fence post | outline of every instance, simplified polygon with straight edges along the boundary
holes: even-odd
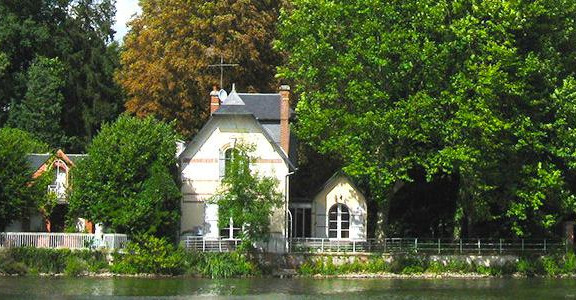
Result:
[[[441,242],[439,237],[438,240],[438,254],[441,254],[441,243],[440,245]]]
[[[384,251],[386,254],[387,250],[387,238],[384,238]]]
[[[463,251],[462,246],[462,240],[460,237],[459,242],[460,253],[461,255]]]
[[[219,252],[222,252],[222,241],[220,237],[218,240],[219,248]]]
[[[546,239],[544,239],[544,252],[546,252],[547,248]]]
[[[499,253],[502,254],[502,239],[499,239]]]
[[[415,245],[414,243],[415,248],[415,252],[418,253],[418,238],[415,238],[415,243],[414,241]]]
[[[324,253],[324,238],[322,238],[321,241],[321,252]]]
[[[205,252],[205,250],[206,244],[205,246],[206,240],[204,239],[202,240],[203,246],[202,250],[203,248],[203,252]]]
[[[479,238],[478,240],[478,254],[482,253],[481,252],[481,242]]]
[[[353,247],[353,253],[357,252],[356,251],[356,241],[353,240],[352,242],[353,244],[352,243]]]

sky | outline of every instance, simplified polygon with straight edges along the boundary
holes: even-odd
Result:
[[[116,23],[114,28],[117,32],[115,38],[118,41],[122,41],[124,37],[128,30],[126,26],[126,22],[130,20],[132,16],[136,13],[140,13],[141,10],[138,4],[138,0],[117,0],[116,6],[117,10],[116,17]]]

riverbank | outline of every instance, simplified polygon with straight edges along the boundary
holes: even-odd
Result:
[[[463,278],[517,276],[533,277],[538,276],[556,277],[565,276],[574,276],[576,272],[576,256],[572,253],[541,256],[537,255],[516,256],[512,255],[467,255],[385,254],[348,255],[340,253],[335,255],[304,253],[278,254],[264,254],[239,252],[217,253],[187,251],[164,240],[151,237],[138,243],[130,243],[122,252],[112,251],[27,248],[16,248],[0,249],[0,272],[9,275],[20,275],[114,277],[119,276],[153,277],[164,276],[180,276],[214,278],[253,277],[309,277],[328,276],[352,278],[429,278]]]

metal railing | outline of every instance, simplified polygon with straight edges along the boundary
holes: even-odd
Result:
[[[208,252],[228,252],[236,250],[241,241],[240,239],[223,239],[219,238],[215,239],[205,239],[202,237],[188,236],[183,240],[185,248],[191,250],[195,251]]]
[[[563,241],[559,240],[537,239],[519,239],[515,240],[507,239],[438,239],[404,238],[388,238],[381,240],[372,239],[362,240],[335,240],[320,238],[295,238],[290,240],[289,245],[290,252],[327,253],[336,252],[359,253],[416,253],[439,254],[507,254],[532,253],[547,253],[567,250],[567,244]]]
[[[519,239],[515,240],[507,239],[442,239],[400,238],[388,238],[381,240],[374,239],[360,240],[338,240],[322,238],[293,238],[289,239],[273,239],[266,244],[257,248],[265,252],[272,252],[279,253],[284,252],[287,244],[288,252],[297,253],[415,253],[438,254],[476,254],[480,255],[499,254],[546,253],[567,251],[567,244],[560,240],[538,239]],[[184,244],[187,249],[206,252],[226,252],[235,250],[242,240],[236,239],[205,239],[201,237],[189,237],[184,238]]]
[[[101,235],[77,233],[47,233],[25,232],[4,232],[0,234],[0,248],[21,247],[52,248],[83,249],[94,249],[98,248],[115,249],[123,249],[128,241],[128,236],[124,234],[107,234]]]

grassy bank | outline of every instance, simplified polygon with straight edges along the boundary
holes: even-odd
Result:
[[[0,273],[14,275],[63,274],[69,276],[78,276],[92,274],[116,274],[127,275],[134,274],[179,275],[198,276],[212,278],[223,278],[253,276],[261,274],[260,268],[243,253],[208,253],[188,252],[161,239],[150,238],[138,243],[132,243],[122,252],[107,253],[100,251],[57,249],[27,248],[13,248],[0,250]]]
[[[493,276],[508,276],[512,275],[533,276],[546,276],[555,277],[565,275],[576,276],[576,256],[571,253],[570,254],[543,256],[529,256],[521,257],[515,262],[496,265],[490,265],[478,264],[460,259],[453,259],[443,262],[431,260],[428,256],[396,256],[391,260],[387,260],[382,257],[374,256],[365,261],[355,261],[351,263],[335,264],[333,256],[304,263],[298,268],[298,274],[306,276],[320,275],[331,276],[354,274],[392,274],[411,275],[434,274],[440,275],[445,274],[463,274]]]

